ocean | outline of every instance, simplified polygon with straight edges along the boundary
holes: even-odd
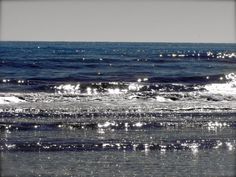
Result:
[[[174,43],[121,43],[99,42],[0,42],[0,128],[1,138],[0,151],[1,155],[0,168],[0,176],[104,176],[219,176],[236,176],[236,44],[206,44]]]

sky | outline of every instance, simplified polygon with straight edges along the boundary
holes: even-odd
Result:
[[[236,43],[236,0],[0,0],[0,40],[9,41],[100,41],[123,42],[183,42]]]

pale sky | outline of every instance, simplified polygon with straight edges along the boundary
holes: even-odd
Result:
[[[143,42],[199,42],[236,43],[236,0],[2,0],[0,3],[0,40],[29,41],[102,41]]]

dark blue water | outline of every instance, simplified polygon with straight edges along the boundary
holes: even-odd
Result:
[[[1,42],[1,79],[9,78],[13,80],[22,79],[29,82],[45,82],[49,83],[56,82],[71,82],[75,81],[84,82],[107,82],[111,81],[126,82],[135,82],[138,78],[145,77],[149,78],[149,82],[188,82],[192,83],[199,82],[204,82],[204,76],[213,76],[212,80],[217,80],[219,75],[223,75],[235,71],[235,44],[222,45],[220,44],[195,44],[141,43],[55,43],[19,42],[15,43],[7,42]]]
[[[38,176],[42,175],[87,176],[209,176],[234,176],[236,167],[235,161],[236,143],[236,44],[193,44],[171,43],[100,43],[26,42],[0,42],[0,90],[1,172],[3,176]]]

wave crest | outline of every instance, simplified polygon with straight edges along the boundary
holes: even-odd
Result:
[[[0,104],[11,104],[24,102],[26,101],[22,99],[15,96],[0,96]]]
[[[225,83],[221,83],[207,84],[204,88],[210,93],[214,94],[231,95],[236,95],[236,77],[235,73],[230,73],[226,75],[225,74],[225,79],[228,81]]]

